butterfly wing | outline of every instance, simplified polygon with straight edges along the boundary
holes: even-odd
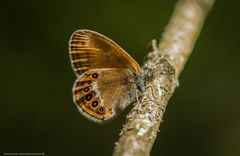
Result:
[[[76,75],[80,75],[86,71],[90,69],[103,68],[126,68],[137,74],[140,74],[141,70],[141,69],[137,62],[126,52],[123,49],[110,39],[96,32],[84,29],[74,32],[71,38],[69,44],[69,48],[72,66],[76,74]]]
[[[78,78],[74,85],[73,91],[74,97],[74,101],[82,114],[89,119],[99,123],[104,123],[114,117],[132,101],[136,96],[136,86],[134,83],[134,77],[131,71],[125,68],[120,69],[118,68],[105,68],[101,69],[91,69],[87,71]]]

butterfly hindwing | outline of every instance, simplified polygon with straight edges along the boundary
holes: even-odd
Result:
[[[127,69],[107,68],[102,69],[93,69],[89,70],[80,76],[74,85],[73,92],[74,96],[74,100],[81,113],[85,116],[99,123],[103,123],[113,118],[114,117],[129,104],[129,101],[131,101],[135,98],[135,94],[136,86],[134,85],[134,81],[132,73]]]

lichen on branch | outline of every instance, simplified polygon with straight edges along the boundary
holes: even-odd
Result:
[[[151,149],[156,138],[163,116],[165,110],[169,100],[178,84],[178,78],[187,60],[191,53],[197,39],[199,35],[207,14],[211,9],[214,3],[214,0],[179,0],[175,8],[169,23],[166,27],[158,46],[155,40],[152,41],[147,60],[143,67],[144,72],[146,76],[146,81],[147,89],[138,101],[127,116],[127,121],[120,133],[120,137],[115,147],[113,154],[115,156],[146,156],[150,155]]]

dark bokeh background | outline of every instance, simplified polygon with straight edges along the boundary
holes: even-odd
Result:
[[[100,32],[113,39],[127,51],[141,64],[147,52],[146,48],[151,39],[155,38],[159,39],[164,28],[168,21],[176,1],[172,0],[130,1],[126,0],[118,1],[91,1],[73,0],[63,1],[24,0],[20,1],[5,1],[0,4],[0,50],[1,54],[0,61],[1,77],[0,104],[0,152],[44,152],[49,156],[74,155],[111,155],[113,148],[125,119],[126,111],[107,125],[98,125],[87,120],[81,116],[73,103],[71,90],[75,77],[70,66],[68,51],[68,42],[71,34],[77,29],[86,28]],[[240,34],[239,9],[240,2],[236,3],[218,0],[216,4],[208,18],[191,56],[180,78],[180,86],[174,94],[166,111],[161,129],[153,148],[151,155],[156,156],[160,155],[169,156],[240,156],[240,150],[240,82],[240,60],[239,38]]]

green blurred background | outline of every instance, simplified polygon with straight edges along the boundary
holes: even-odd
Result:
[[[43,152],[48,156],[81,155],[101,155],[108,156],[112,154],[114,144],[119,138],[118,134],[124,123],[128,109],[117,118],[106,125],[98,125],[89,121],[82,117],[73,103],[71,91],[75,77],[70,65],[68,50],[68,42],[71,34],[77,29],[85,28],[97,31],[113,39],[127,51],[141,64],[147,52],[147,45],[153,38],[160,39],[162,32],[170,17],[176,2],[171,0],[130,1],[126,0],[118,1],[102,1],[94,0],[90,1],[74,0],[63,1],[24,0],[20,1],[5,1],[0,4],[0,49],[1,55],[0,67],[1,71],[0,126],[0,152]],[[180,86],[170,101],[164,116],[164,122],[154,145],[151,155],[176,156],[240,156],[240,151],[240,82],[240,63],[239,59],[240,55],[239,40],[240,31],[239,8],[240,2],[223,1],[219,0],[208,17],[194,50],[180,78]]]

